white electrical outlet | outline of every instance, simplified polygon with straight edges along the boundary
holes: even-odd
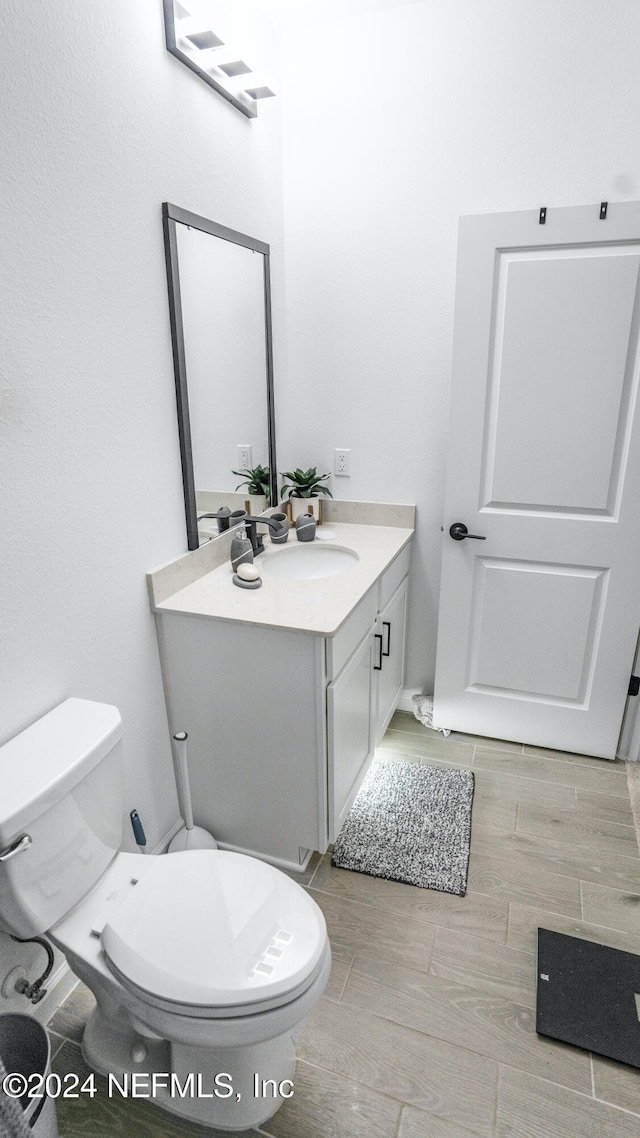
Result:
[[[334,452],[334,474],[337,476],[350,476],[351,468],[351,450],[346,448],[336,448]]]
[[[238,463],[240,469],[252,469],[252,444],[238,444],[237,448],[238,454]]]

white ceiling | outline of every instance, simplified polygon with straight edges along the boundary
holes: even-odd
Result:
[[[406,6],[419,0],[261,0],[260,7],[265,13],[270,21],[282,32],[304,25],[322,22],[335,22],[355,16]]]

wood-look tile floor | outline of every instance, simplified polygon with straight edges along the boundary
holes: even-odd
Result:
[[[398,760],[471,768],[476,776],[468,891],[463,898],[331,868],[329,855],[315,857],[303,881],[325,913],[335,958],[328,990],[308,1022],[299,1045],[294,1095],[258,1133],[275,1138],[596,1138],[637,1138],[640,1133],[640,1072],[535,1035],[536,929],[541,926],[640,953],[640,855],[630,808],[624,764],[452,733],[447,740],[426,730],[409,713],[396,713],[378,752]],[[94,1100],[58,1102],[61,1138],[104,1138],[111,1135],[176,1138],[212,1133],[168,1117],[144,1100],[116,1102],[98,1094]],[[80,985],[51,1020],[55,1071],[83,1073],[78,1043],[93,999]]]

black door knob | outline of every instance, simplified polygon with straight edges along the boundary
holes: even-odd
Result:
[[[467,538],[477,540],[486,540],[486,536],[482,535],[477,535],[469,533],[465,524],[457,522],[451,525],[449,532],[452,538],[457,541],[461,541]]]

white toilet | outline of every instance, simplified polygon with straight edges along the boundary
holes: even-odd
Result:
[[[85,1029],[82,1051],[91,1068],[110,1078],[111,1096],[136,1091],[173,1113],[213,1128],[241,1130],[264,1123],[291,1093],[295,1059],[294,1033],[319,1000],[329,978],[331,955],[323,914],[310,896],[283,872],[254,858],[220,850],[199,850],[156,856],[120,852],[123,810],[121,716],[113,706],[71,697],[0,749],[0,928],[22,938],[45,933],[64,953],[73,971],[94,993],[98,1004]]]

